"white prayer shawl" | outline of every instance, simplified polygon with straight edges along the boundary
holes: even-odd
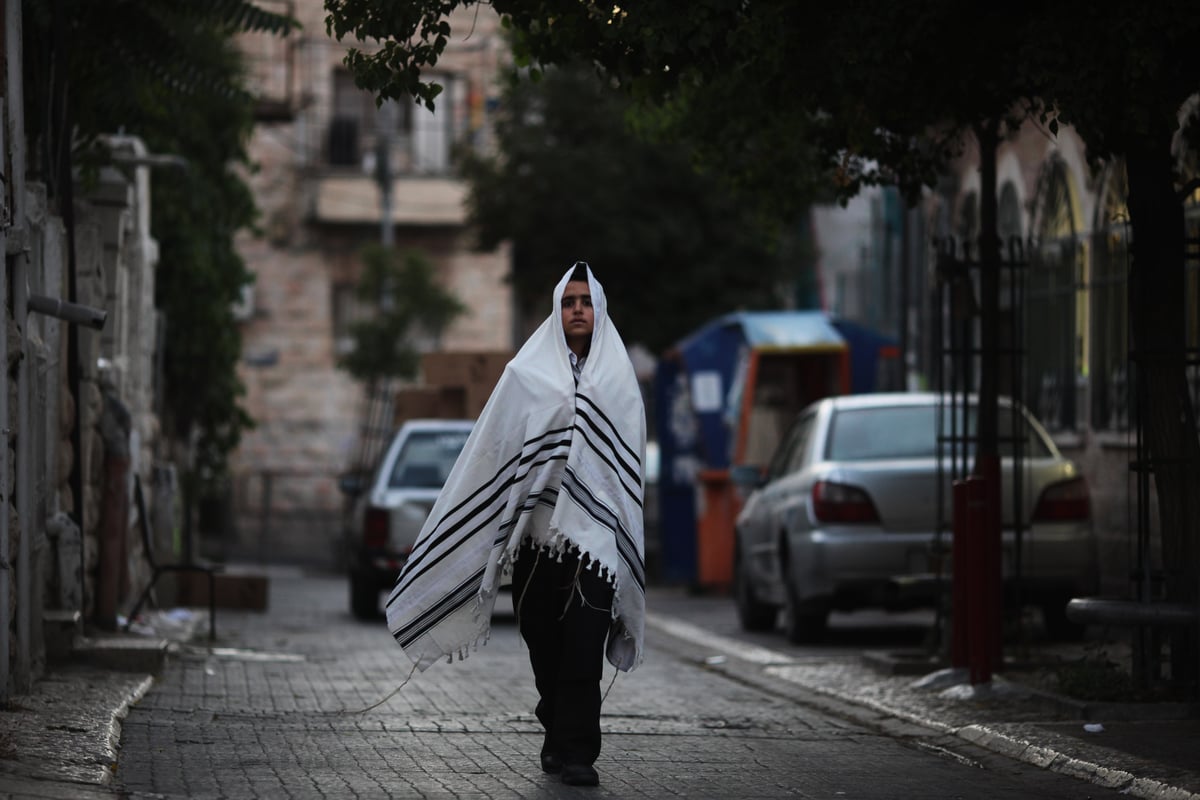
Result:
[[[608,661],[625,672],[641,663],[645,599],[643,510],[645,443],[645,414],[640,388],[623,342],[608,318],[603,289],[587,269],[595,319],[591,345],[576,386],[562,322],[561,301],[573,268],[556,285],[552,312],[509,363],[480,415],[425,524],[386,604],[388,628],[417,669],[423,670],[441,657],[465,657],[469,649],[487,640],[496,593],[522,542],[527,539],[559,556],[566,548],[577,548],[586,569],[596,569],[614,588],[613,617],[606,648]]]

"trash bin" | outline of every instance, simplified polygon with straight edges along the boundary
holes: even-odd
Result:
[[[698,477],[702,492],[702,507],[697,526],[697,582],[703,588],[725,591],[730,588],[732,581],[732,560],[734,549],[734,524],[740,505],[727,469],[707,469],[700,471]]]

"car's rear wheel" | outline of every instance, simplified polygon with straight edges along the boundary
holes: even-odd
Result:
[[[744,631],[771,631],[775,626],[778,614],[778,607],[758,601],[740,549],[735,547],[733,576],[734,582],[734,594],[740,624]]]
[[[359,572],[351,572],[349,581],[351,610],[354,616],[361,620],[371,620],[379,617],[379,592],[378,583],[369,576]]]
[[[791,574],[791,566],[785,555],[784,578],[784,593],[785,597],[784,616],[784,629],[788,640],[794,644],[810,643],[822,639],[827,629],[829,609],[827,603],[820,599],[800,600],[797,596],[797,592]]]

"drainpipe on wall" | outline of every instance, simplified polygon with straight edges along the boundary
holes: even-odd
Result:
[[[0,707],[7,705],[9,697],[10,653],[10,606],[11,566],[9,562],[10,538],[9,533],[11,496],[9,447],[11,436],[9,421],[8,384],[7,265],[7,258],[5,255],[5,269],[0,284],[0,356],[4,364],[5,385],[0,393],[0,500],[0,606]],[[7,182],[3,171],[5,164],[4,154],[5,128],[0,124],[0,180]],[[6,252],[7,227],[0,227],[0,256]],[[0,108],[7,109],[7,103],[0,103]],[[6,209],[0,208],[0,215]],[[0,197],[0,207],[4,199]]]
[[[5,25],[7,66],[8,130],[11,158],[10,188],[12,197],[10,231],[18,234],[19,246],[13,256],[13,314],[18,331],[22,332],[22,353],[18,368],[16,432],[18,436],[15,458],[16,506],[18,521],[18,550],[16,568],[16,603],[17,655],[13,686],[17,692],[27,691],[31,684],[32,644],[31,640],[32,592],[30,569],[30,556],[32,532],[30,484],[31,450],[29,394],[29,354],[24,333],[27,327],[29,245],[20,234],[26,228],[25,139],[23,117],[22,28],[21,3],[7,1]]]

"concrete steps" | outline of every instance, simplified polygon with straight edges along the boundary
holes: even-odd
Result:
[[[81,637],[75,640],[71,658],[91,665],[117,671],[156,674],[165,666],[169,645],[168,639],[116,633]]]
[[[80,611],[48,610],[43,613],[43,625],[47,662],[52,665],[82,662],[99,667],[123,672],[156,673],[165,665],[170,640],[160,637],[121,633],[86,634]]]

